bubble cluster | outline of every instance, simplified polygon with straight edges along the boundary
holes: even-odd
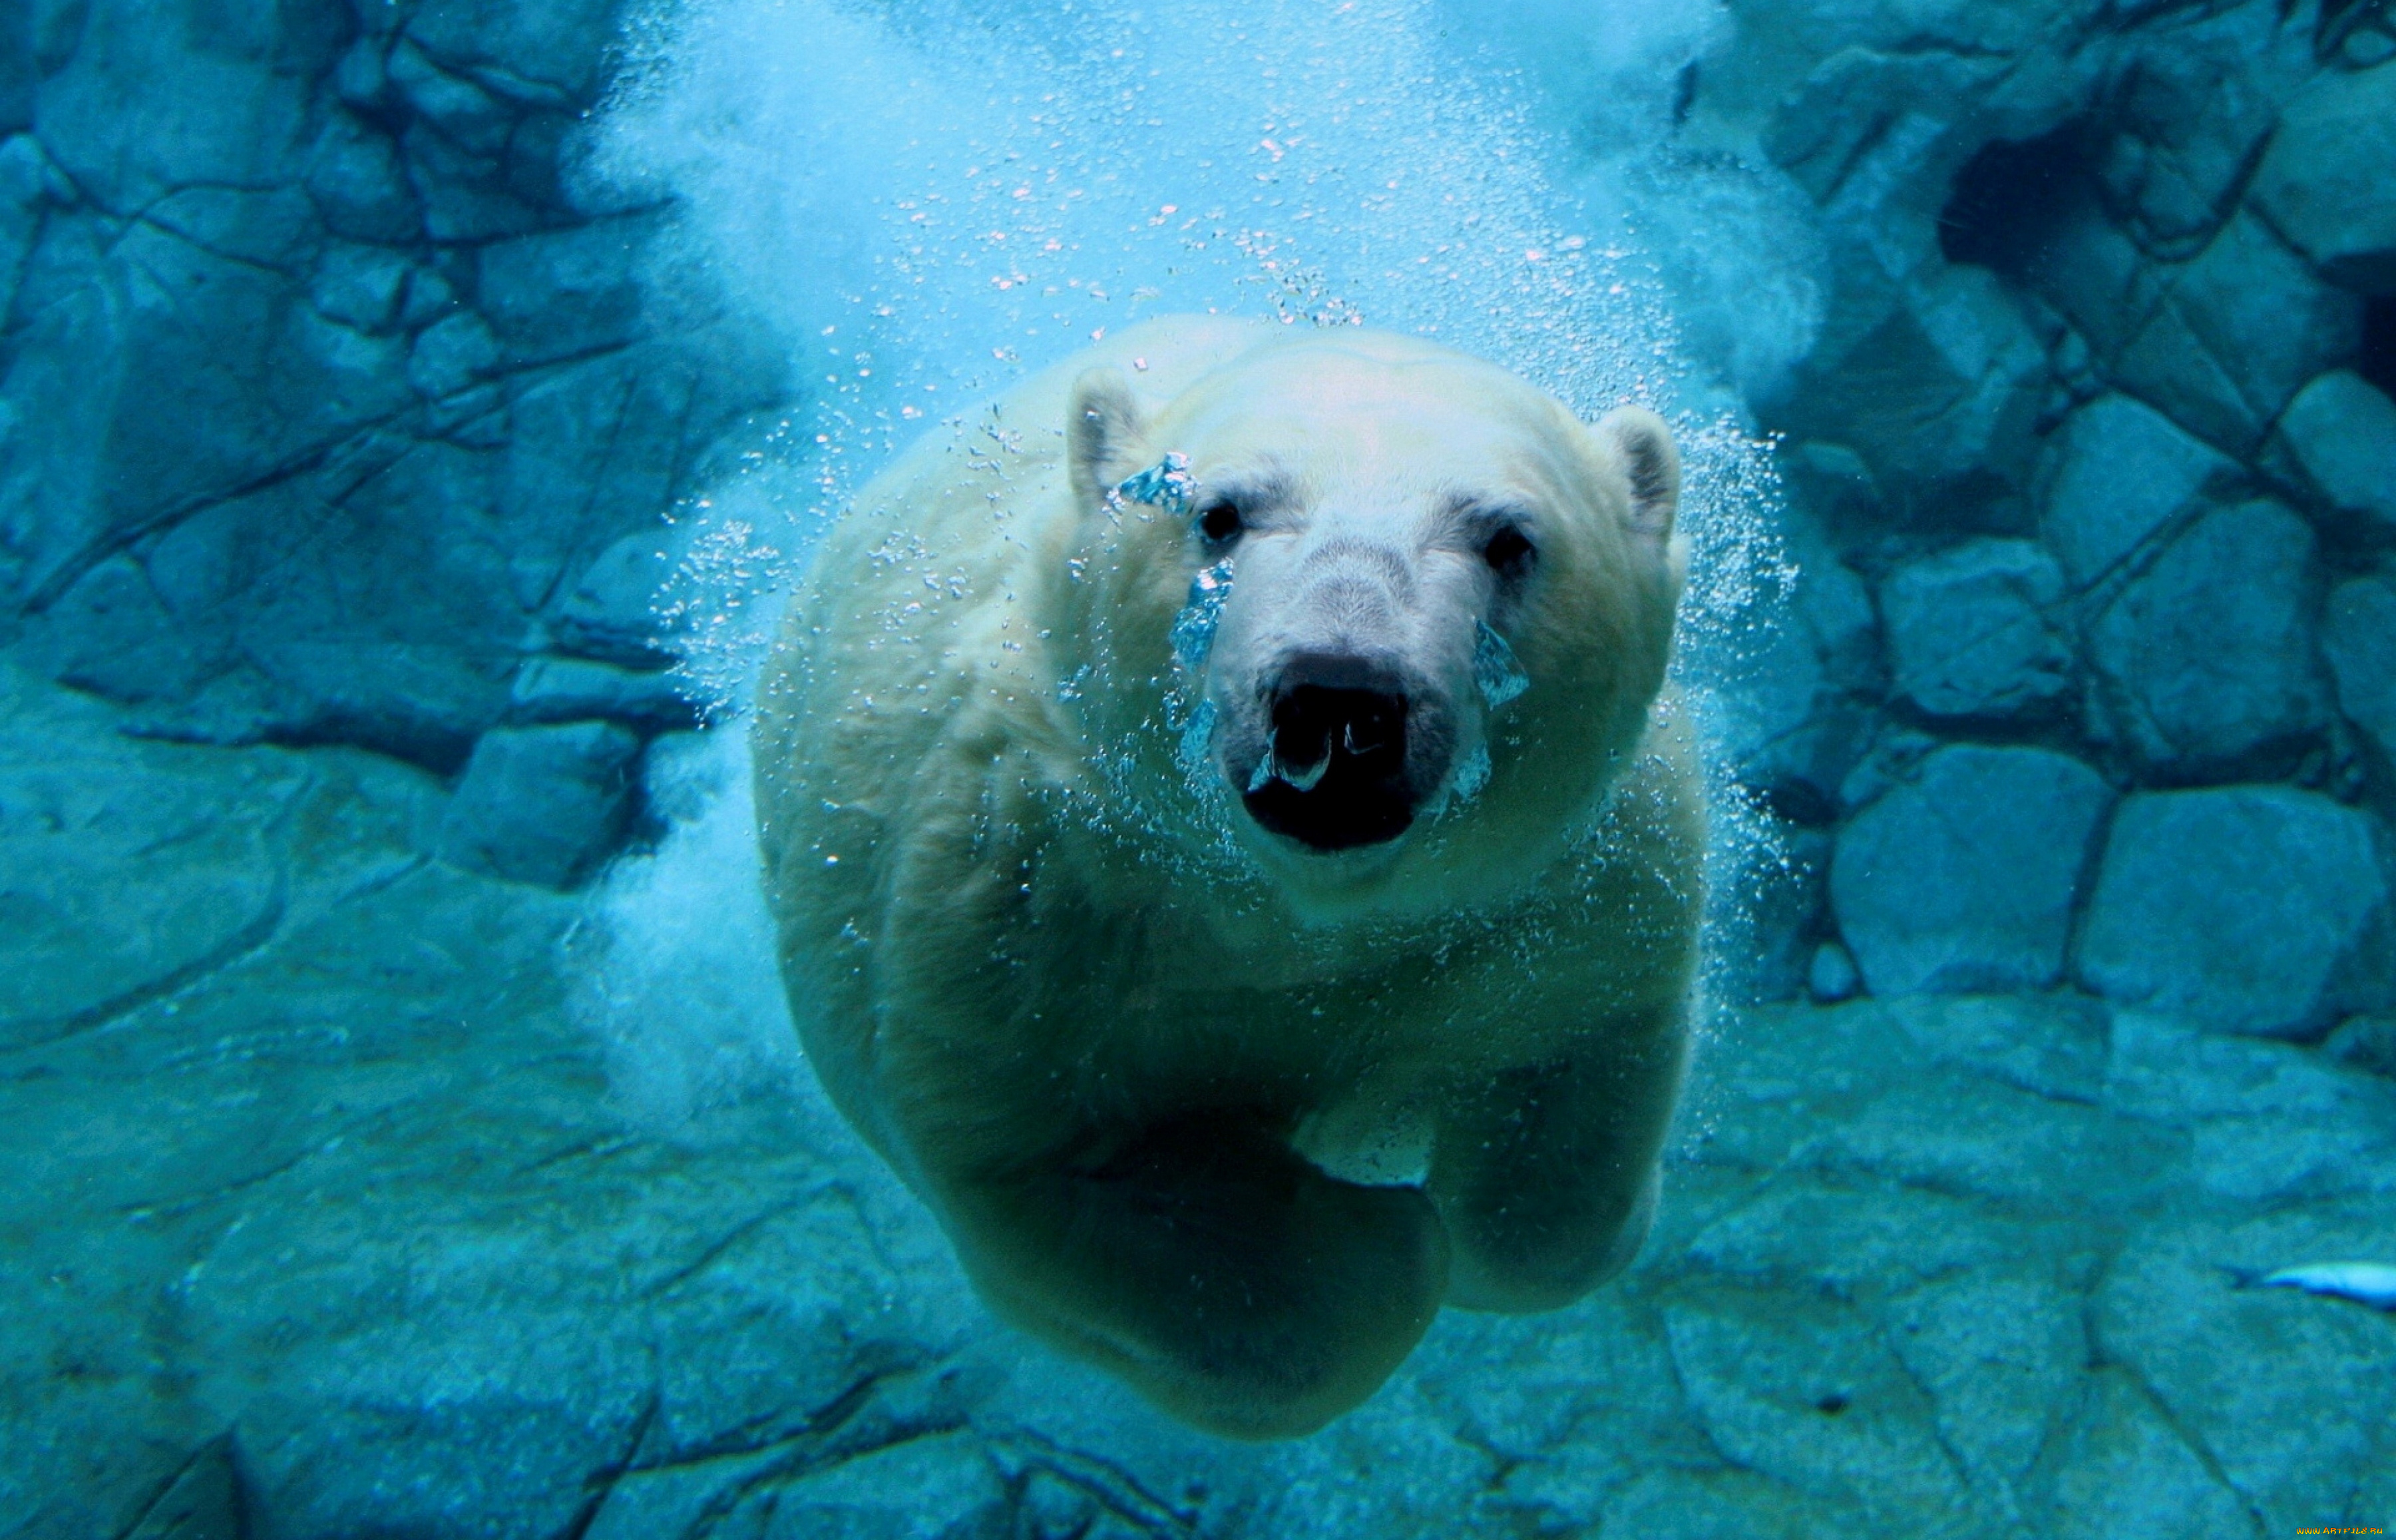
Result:
[[[1532,683],[1510,644],[1484,621],[1478,623],[1472,668],[1475,685],[1488,706],[1494,710],[1520,697]]]
[[[1186,513],[1196,494],[1196,480],[1189,469],[1189,457],[1178,451],[1169,451],[1159,464],[1123,481],[1113,490],[1112,498],[1150,504],[1178,516]]]

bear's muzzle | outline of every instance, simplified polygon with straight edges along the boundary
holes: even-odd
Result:
[[[1407,831],[1424,798],[1443,781],[1449,752],[1444,715],[1424,692],[1376,659],[1347,654],[1312,654],[1291,658],[1267,693],[1268,731],[1260,755],[1245,776],[1243,803],[1260,827],[1321,853],[1343,851],[1389,842]]]

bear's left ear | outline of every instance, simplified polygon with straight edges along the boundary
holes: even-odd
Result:
[[[1098,365],[1079,375],[1071,392],[1067,448],[1072,487],[1077,502],[1085,509],[1097,506],[1123,477],[1137,470],[1144,456],[1145,418],[1127,377],[1120,367]]]
[[[1612,410],[1592,430],[1624,471],[1629,484],[1631,528],[1660,548],[1670,548],[1681,489],[1681,461],[1666,423],[1656,414],[1643,406],[1624,405]]]

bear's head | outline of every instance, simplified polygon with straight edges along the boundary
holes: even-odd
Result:
[[[1368,331],[1279,337],[1210,371],[1168,401],[1146,402],[1121,368],[1092,368],[1074,382],[1067,435],[1072,495],[1081,507],[1085,630],[1114,685],[1096,709],[1122,732],[1173,737],[1180,774],[1220,781],[1237,837],[1308,910],[1322,913],[1449,904],[1497,896],[1525,882],[1591,814],[1639,737],[1667,666],[1684,561],[1672,531],[1681,471],[1667,428],[1652,412],[1627,406],[1589,427],[1554,398],[1491,364],[1420,340]],[[1158,695],[1171,695],[1184,722],[1178,734],[1158,732]]]

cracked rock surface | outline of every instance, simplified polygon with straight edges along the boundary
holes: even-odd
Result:
[[[432,777],[354,750],[201,747],[126,738],[116,710],[10,670],[0,758],[0,976],[11,980],[0,1086],[0,1508],[13,1535],[725,1536],[2096,1535],[2174,1516],[2177,1533],[2248,1537],[2385,1518],[2396,1481],[2396,1325],[2358,1304],[2242,1282],[2285,1265],[2377,1254],[2396,1187],[2396,1083],[2300,1044],[2223,1035],[2072,994],[1924,997],[1748,1011],[1703,1046],[1669,1169],[1663,1218],[1635,1270],[1569,1311],[1522,1320],[1447,1312],[1404,1370],[1364,1408],[1302,1443],[1229,1445],[1172,1426],[1107,1380],[1017,1338],[974,1303],[932,1221],[831,1116],[810,1084],[755,1094],[663,1132],[628,1120],[610,1094],[602,1044],[568,1018],[566,936],[579,901],[436,862],[443,792]],[[110,904],[79,909],[56,872],[111,872]]]
[[[660,515],[708,476],[715,445],[749,418],[801,401],[779,352],[702,298],[659,294],[648,254],[670,212],[576,179],[574,134],[600,100],[620,0],[298,0],[268,7],[96,0],[0,17],[0,638],[48,676],[139,709],[151,730],[197,741],[350,743],[452,775],[512,713],[512,686],[552,665],[602,660],[652,672],[672,659],[647,647]],[[543,708],[649,735],[685,713],[657,683],[622,681]]]

